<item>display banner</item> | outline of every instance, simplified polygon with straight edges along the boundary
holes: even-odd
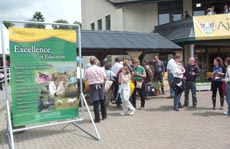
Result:
[[[194,27],[195,36],[196,40],[202,40],[221,39],[229,39],[230,37],[230,14],[222,14],[218,15],[213,15],[197,16],[193,17]]]
[[[59,120],[65,120],[71,118],[79,117],[78,106],[79,101],[78,98],[76,72],[76,31],[70,30],[57,30],[39,29],[17,28],[9,28],[10,46],[10,66],[11,70],[10,74],[11,78],[12,100],[12,117],[14,126],[18,126]]]

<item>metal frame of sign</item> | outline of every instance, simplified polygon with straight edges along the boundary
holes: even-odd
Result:
[[[78,112],[82,111],[82,112],[78,118],[70,120],[55,122],[49,122],[48,124],[44,124],[35,126],[28,127],[17,129],[13,129],[12,124],[10,110],[10,105],[8,93],[8,87],[7,76],[6,78],[5,76],[5,95],[7,115],[7,133],[9,145],[10,148],[13,149],[15,148],[14,141],[14,134],[12,133],[32,129],[45,127],[62,124],[72,124],[77,127],[84,132],[92,137],[97,140],[100,140],[101,138],[99,133],[94,122],[93,118],[85,98],[83,91],[83,83],[82,79],[83,77],[81,72],[80,74],[80,90],[81,110]],[[4,75],[6,76],[7,71],[6,66],[6,47],[4,41],[5,35],[4,37],[3,26],[3,21],[5,21],[13,23],[30,23],[34,24],[53,25],[74,26],[78,27],[77,28],[76,33],[77,31],[77,37],[78,49],[79,57],[82,58],[81,39],[81,28],[80,24],[73,24],[53,23],[40,22],[24,21],[7,19],[3,19],[1,20],[0,21],[1,36],[3,57]],[[81,127],[79,123],[77,123],[84,120],[84,114],[86,110],[89,115],[92,124],[95,131],[96,135],[95,135]],[[82,63],[80,63],[80,70],[82,73]]]

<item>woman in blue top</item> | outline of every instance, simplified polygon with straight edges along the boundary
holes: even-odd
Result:
[[[214,63],[212,77],[212,82],[211,86],[212,94],[213,110],[217,109],[216,108],[216,99],[217,89],[219,90],[220,100],[220,110],[223,110],[224,101],[224,97],[222,87],[223,83],[222,80],[225,74],[224,68],[223,61],[220,57],[218,57],[214,59]]]

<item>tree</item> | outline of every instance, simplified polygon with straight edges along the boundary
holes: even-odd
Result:
[[[16,25],[10,22],[4,21],[3,22],[3,23],[7,29],[8,28]]]
[[[37,22],[44,22],[45,20],[45,19],[41,12],[37,11],[36,11],[32,18],[32,19],[28,20],[30,21]],[[28,28],[45,28],[45,25],[43,24],[38,24],[29,23],[25,24],[25,27]]]
[[[70,27],[65,25],[52,25],[52,28],[55,29],[63,29],[67,30],[71,28]],[[59,23],[68,24],[68,21],[66,20],[60,19],[53,22],[55,23]]]
[[[72,26],[71,30],[72,29],[73,30],[77,30],[77,26]],[[73,24],[80,24],[81,27],[81,23],[77,21],[74,21]]]

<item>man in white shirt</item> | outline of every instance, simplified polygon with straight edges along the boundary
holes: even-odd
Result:
[[[172,54],[169,54],[168,57],[168,61],[169,59],[167,66],[168,77],[168,81],[170,88],[170,96],[166,98],[173,98],[174,96],[174,92],[171,86],[173,81],[173,75],[171,70],[172,70],[173,63],[175,63],[174,59]]]
[[[173,75],[174,79],[173,84],[172,82],[172,87],[174,90],[174,109],[175,111],[179,111],[178,107],[179,108],[180,108],[184,107],[182,106],[180,101],[181,95],[183,91],[183,82],[182,77],[183,79],[183,75],[185,72],[185,70],[182,64],[181,65],[182,60],[183,60],[181,55],[177,54],[176,53],[175,59],[175,63],[173,63],[171,71]]]
[[[115,75],[114,80],[115,78],[114,86],[115,84],[114,97],[118,96],[117,95],[118,89],[119,84],[118,86],[118,78],[119,72],[123,66],[120,62],[121,62],[120,58],[116,57],[118,58],[115,58],[115,63],[112,67],[111,70]],[[117,106],[119,107],[121,103],[121,99],[119,98],[116,102]]]
[[[118,58],[115,58],[115,64],[112,66],[111,71],[113,71],[113,72],[117,77],[118,72],[120,71],[123,66],[120,62],[121,62],[120,58],[116,57]]]

